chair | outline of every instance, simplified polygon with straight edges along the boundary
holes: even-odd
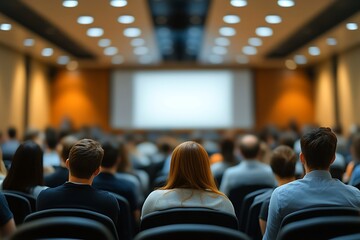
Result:
[[[26,216],[30,214],[32,212],[30,203],[27,198],[24,197],[20,195],[4,191],[3,193],[8,203],[10,211],[12,212],[14,216],[14,220],[17,226],[23,223]]]
[[[33,212],[36,211],[36,199],[33,195],[27,194],[23,192],[11,190],[2,190],[2,192],[6,192],[15,194],[25,197],[29,202],[31,207],[31,211]]]
[[[281,228],[290,223],[316,217],[337,216],[358,216],[359,218],[360,212],[358,209],[349,207],[339,207],[334,206],[330,207],[319,207],[301,210],[292,213],[285,216],[281,223]]]
[[[113,236],[113,239],[118,239],[118,236],[117,231],[115,225],[111,219],[107,216],[90,210],[81,209],[65,208],[53,208],[55,209],[51,209],[43,210],[32,213],[26,217],[24,222],[26,223],[42,219],[46,220],[47,219],[54,217],[72,217],[83,218],[93,220],[105,226]]]
[[[242,233],[237,230],[235,230],[223,227],[211,225],[197,224],[173,224],[175,225],[170,225],[152,228],[139,233],[134,240],[170,240],[168,239],[175,240],[193,239],[202,240],[250,240],[246,234]]]
[[[360,233],[354,233],[356,234],[345,235],[329,239],[332,240],[351,240],[360,239]]]
[[[352,234],[360,233],[360,220],[359,216],[333,216],[329,217],[318,217],[299,221],[290,223],[283,227],[280,231],[278,236],[278,240],[304,240],[302,239],[311,240],[327,240],[335,237],[347,235]]]
[[[113,196],[114,195],[118,202],[120,209],[120,214],[118,222],[116,227],[117,227],[118,234],[120,239],[127,240],[132,239],[133,235],[135,231],[135,220],[130,210],[130,207],[128,201],[123,197],[117,194],[110,192]]]
[[[245,231],[246,229],[247,221],[250,207],[254,200],[256,196],[257,196],[273,188],[263,188],[250,193],[245,196],[242,202],[240,210],[240,218],[238,218],[239,224],[239,230],[241,231]]]
[[[177,224],[200,224],[215,225],[228,228],[238,230],[238,222],[235,216],[230,214],[206,208],[197,208],[175,208],[154,212],[144,216],[141,221],[140,226],[140,231],[152,228],[166,225]]]
[[[29,222],[25,223],[16,230],[14,234],[10,238],[10,240],[21,240],[25,239],[29,240],[36,239],[49,239],[54,238],[58,239],[62,238],[81,239],[98,239],[115,240],[113,234],[102,224],[97,221],[90,219],[78,217],[48,217],[50,218],[39,219]]]

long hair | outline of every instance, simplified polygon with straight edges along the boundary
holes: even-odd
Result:
[[[39,185],[43,185],[43,153],[39,145],[32,141],[28,140],[21,144],[18,148],[15,153],[12,161],[11,166],[7,175],[3,182],[3,190],[14,190],[28,193],[32,187]]]
[[[162,189],[186,188],[190,189],[205,190],[213,192],[218,194],[223,195],[217,188],[212,174],[210,168],[210,163],[208,155],[204,148],[199,144],[192,141],[188,141],[181,144],[176,147],[172,153],[170,171],[168,180],[166,184]]]

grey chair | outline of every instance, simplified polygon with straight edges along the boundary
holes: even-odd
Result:
[[[8,203],[10,211],[13,213],[14,219],[14,220],[17,226],[23,223],[26,216],[30,214],[32,212],[31,207],[31,205],[29,201],[26,197],[13,193],[9,192],[3,192],[4,195]]]

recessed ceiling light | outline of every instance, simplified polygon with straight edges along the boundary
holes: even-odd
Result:
[[[103,35],[104,34],[104,30],[103,29],[98,27],[93,27],[95,28],[89,28],[87,31],[87,35],[90,37],[99,37]]]
[[[357,23],[347,23],[346,26],[348,30],[357,30],[358,28],[358,27]]]
[[[34,39],[28,38],[29,39],[25,39],[23,43],[25,47],[26,46],[27,47],[34,46],[35,42]]]
[[[57,63],[61,65],[65,65],[69,63],[70,59],[68,56],[60,56],[59,58],[58,56]]]
[[[230,27],[221,27],[219,30],[220,35],[225,36],[234,36],[236,34],[236,30],[234,28]]]
[[[294,56],[294,60],[297,64],[301,65],[302,64],[306,64],[307,62],[307,60],[305,56],[303,55],[296,55]]]
[[[240,22],[240,17],[236,15],[227,15],[223,17],[223,21],[226,23],[231,24],[235,24]]]
[[[149,51],[149,49],[148,48],[144,46],[142,46],[134,48],[134,54],[137,55],[146,55]]]
[[[4,31],[8,31],[11,30],[12,26],[11,24],[7,23],[2,23],[4,24],[0,24],[0,30]]]
[[[224,60],[223,57],[222,57],[218,55],[211,55],[209,58],[209,62],[213,64],[219,64],[223,63]]]
[[[79,18],[78,16],[77,22],[80,24],[90,24],[94,22],[94,18],[91,16],[80,16]]]
[[[215,44],[219,46],[229,46],[230,44],[230,40],[227,38],[223,37],[219,37],[215,39]]]
[[[219,55],[223,55],[227,54],[228,51],[227,48],[226,48],[222,46],[216,46],[212,48],[212,52],[215,54]]]
[[[134,22],[135,21],[135,17],[130,15],[123,15],[119,17],[118,18],[118,22],[124,24],[130,24]]]
[[[136,38],[131,41],[131,45],[135,47],[144,45],[145,44],[145,40],[141,38]]]
[[[130,27],[132,28],[126,28],[123,33],[125,33],[123,34],[127,37],[139,37],[141,34],[141,30],[138,28]]]
[[[257,49],[255,47],[251,46],[245,46],[242,48],[242,52],[246,55],[256,55],[257,53]]]
[[[138,63],[144,64],[148,64],[152,63],[153,60],[151,56],[147,55],[142,55],[144,56],[140,56],[138,60],[140,62]]]
[[[261,46],[263,43],[261,39],[256,37],[251,37],[253,38],[249,38],[248,43],[253,46]]]
[[[62,4],[64,7],[73,8],[71,7],[76,7],[78,5],[78,1],[76,0],[64,0]]]
[[[337,40],[334,38],[327,38],[326,42],[327,42],[328,45],[332,46],[337,45]]]
[[[124,57],[120,55],[117,55],[111,58],[113,59],[111,60],[112,64],[122,64],[124,61]]]
[[[110,0],[110,5],[114,7],[123,7],[127,5],[127,1],[125,0]]]
[[[315,46],[310,46],[312,47],[309,47],[308,51],[310,55],[315,56],[321,55],[319,54],[321,53],[319,48]]]
[[[278,24],[282,22],[282,18],[280,16],[276,15],[268,15],[265,17],[265,21],[270,24]]]
[[[267,27],[260,27],[256,28],[256,34],[259,36],[264,37],[268,37],[273,35],[273,30],[271,28]]]
[[[293,7],[295,4],[294,0],[278,0],[278,2],[277,2],[279,6],[284,7]]]
[[[247,1],[245,0],[231,0],[230,4],[235,7],[243,7],[247,5]]]
[[[247,56],[243,55],[239,55],[237,56],[236,57],[236,61],[240,64],[245,64],[249,63],[249,60]]]
[[[67,65],[66,67],[68,69],[66,70],[73,71],[77,69],[79,65],[77,61],[70,61]]]
[[[104,55],[108,56],[112,56],[118,53],[118,49],[115,47],[106,47],[104,50]]]
[[[297,67],[297,65],[293,60],[289,59],[285,61],[285,66],[290,70],[295,70]]]
[[[111,45],[111,40],[106,38],[102,39],[101,38],[98,42],[98,46],[103,47],[107,47]]]
[[[53,49],[51,48],[44,48],[42,51],[41,55],[45,57],[49,57],[53,55]]]

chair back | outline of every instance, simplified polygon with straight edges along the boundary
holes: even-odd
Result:
[[[29,222],[25,223],[16,230],[14,234],[10,238],[10,240],[21,240],[26,239],[30,240],[35,239],[52,239],[50,238],[59,239],[63,238],[80,239],[100,239],[115,240],[114,236],[111,233],[108,228],[101,224],[97,221],[90,219],[78,217],[48,217],[50,218],[39,219]]]
[[[298,221],[290,223],[283,227],[280,231],[278,235],[278,240],[304,240],[302,239],[311,240],[326,240],[337,237],[352,234],[360,233],[360,220],[359,216],[332,216],[330,217],[319,217]]]
[[[141,232],[137,235],[134,240],[170,240],[168,239],[175,240],[193,239],[202,240],[250,240],[250,238],[245,234],[239,231],[219,226],[210,225],[202,224],[174,224],[170,225],[152,228]]]
[[[228,213],[218,211],[206,208],[173,208],[171,209],[163,210],[151,213],[143,217],[140,224],[140,231],[152,228],[166,225],[177,224],[200,224],[215,225],[228,228],[238,230],[238,222],[236,217]]]
[[[135,220],[130,210],[130,207],[128,202],[127,199],[117,194],[113,193],[110,194],[114,195],[118,202],[120,209],[119,221],[116,225],[117,230],[118,232],[119,238],[124,240],[128,240],[132,239],[135,232]]]
[[[29,202],[31,207],[31,211],[34,212],[36,211],[36,199],[33,195],[18,191],[12,190],[3,190],[3,192],[6,192],[15,194],[25,197]]]
[[[55,208],[53,209],[48,209],[35,212],[31,214],[26,217],[24,222],[26,223],[42,219],[46,220],[46,219],[54,217],[76,217],[93,220],[105,226],[113,236],[113,239],[118,239],[118,236],[117,231],[115,225],[111,219],[107,216],[90,210],[81,209],[65,208]]]
[[[3,193],[8,203],[10,211],[13,213],[15,223],[18,225],[22,224],[24,221],[25,217],[31,213],[31,206],[29,200],[25,197],[14,193],[6,192],[4,191]]]

